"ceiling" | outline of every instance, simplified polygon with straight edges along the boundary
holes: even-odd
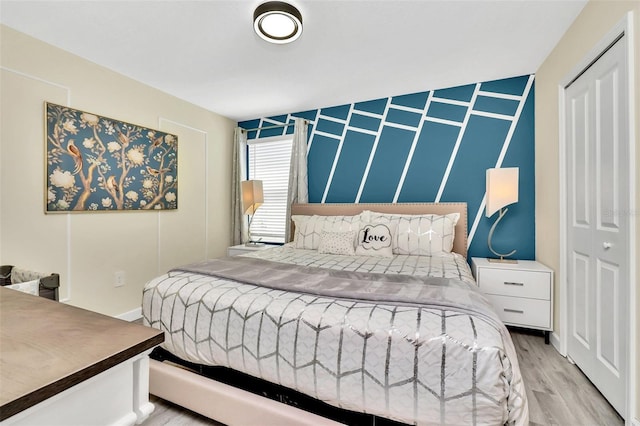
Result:
[[[10,27],[182,99],[235,120],[241,120],[306,110],[534,73],[581,11],[588,0],[425,0],[421,1],[391,0],[380,1],[290,0],[303,14],[304,33],[295,43],[275,46],[262,40],[252,31],[252,13],[262,0],[156,1],[59,1],[55,0],[39,1],[0,0],[0,22]]]

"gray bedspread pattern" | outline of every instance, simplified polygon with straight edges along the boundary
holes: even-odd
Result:
[[[182,268],[150,282],[145,288],[143,302],[144,323],[167,331],[164,347],[179,357],[197,363],[227,366],[300,391],[339,407],[375,414],[412,424],[526,424],[528,416],[524,389],[509,335],[490,309],[485,307],[480,294],[463,281],[398,275],[407,268],[408,259],[387,262],[382,274],[366,275],[358,271],[372,269],[370,259],[354,260],[360,267],[351,268],[334,264],[331,271],[257,260],[249,267],[250,259],[233,258]],[[289,257],[289,263],[304,264],[319,256],[280,248],[263,257]],[[449,295],[463,303],[453,304]],[[365,293],[372,300],[361,300]]]
[[[286,246],[251,252],[242,256],[285,263],[336,270],[375,273],[438,277],[459,279],[475,286],[475,282],[465,258],[457,253],[449,253],[436,256],[424,256],[396,255],[392,257],[348,256],[329,254],[322,254],[315,250],[293,249]]]

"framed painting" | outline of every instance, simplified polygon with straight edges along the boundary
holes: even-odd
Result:
[[[170,210],[178,208],[178,139],[175,135],[51,103],[46,102],[46,202],[46,213],[64,212],[155,210]]]

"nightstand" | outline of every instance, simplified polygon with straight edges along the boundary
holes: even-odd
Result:
[[[274,247],[274,245],[265,244],[256,246],[249,246],[242,244],[238,245],[227,247],[227,256],[234,256],[255,251],[262,250]]]
[[[553,270],[536,261],[521,260],[513,264],[508,263],[490,262],[485,258],[474,258],[472,260],[472,268],[477,284],[482,292],[491,302],[501,320],[508,325],[540,330],[544,331],[545,343],[549,344],[549,334],[553,327]]]

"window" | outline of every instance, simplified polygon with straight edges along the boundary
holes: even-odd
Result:
[[[259,139],[248,141],[248,163],[249,179],[263,180],[264,204],[259,207],[252,219],[249,232],[251,240],[275,243],[285,243],[286,217],[288,187],[292,141],[292,137],[280,138]]]

